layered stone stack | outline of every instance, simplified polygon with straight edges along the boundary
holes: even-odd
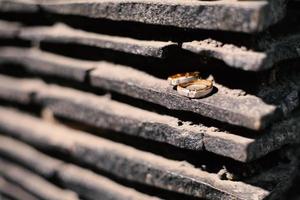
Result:
[[[300,199],[299,169],[300,115],[299,101],[300,81],[300,5],[297,1],[275,0],[219,0],[215,1],[185,0],[0,0],[0,199],[34,200],[38,199],[53,200],[113,200],[168,199],[172,200],[195,199],[237,199],[241,200],[280,199]],[[199,99],[191,99],[180,95],[167,82],[167,77],[179,72],[199,71],[202,77],[214,81],[214,90],[210,95]]]

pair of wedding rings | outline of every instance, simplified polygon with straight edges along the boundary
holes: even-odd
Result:
[[[198,72],[189,72],[187,73],[182,73],[178,74],[168,77],[168,81],[170,85],[175,86],[177,87],[177,91],[180,95],[185,96],[191,98],[201,98],[211,93],[213,89],[213,82],[209,80],[203,79],[200,78],[200,73]]]

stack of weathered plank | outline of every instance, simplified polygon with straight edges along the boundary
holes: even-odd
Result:
[[[187,0],[0,0],[0,199],[92,200],[105,199],[251,199],[296,199],[300,197],[299,189],[300,127],[299,93],[300,89],[300,5],[297,1],[275,0],[220,0],[216,1]],[[190,99],[179,95],[166,81],[169,75],[188,71],[200,71],[202,77],[214,80],[214,92],[202,99]]]

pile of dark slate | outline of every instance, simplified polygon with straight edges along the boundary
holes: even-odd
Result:
[[[295,200],[300,198],[300,37],[300,2],[295,0],[120,0],[0,0],[0,199],[27,200],[133,200],[168,199],[172,200],[201,199],[232,199],[245,200],[278,199]],[[179,95],[167,82],[168,76],[179,73],[199,71],[202,78],[207,78],[214,81],[214,89],[210,95],[199,99],[192,99]]]

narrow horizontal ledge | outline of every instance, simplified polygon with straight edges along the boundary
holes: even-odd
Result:
[[[125,199],[136,200],[158,200],[158,198],[152,197],[138,192],[130,188],[125,187],[106,178],[90,171],[71,164],[64,163],[63,161],[58,160],[38,151],[32,147],[24,143],[4,136],[0,136],[0,154],[28,168],[35,173],[46,178],[54,178],[59,179],[60,182],[64,187],[76,192],[82,196],[90,200],[107,199],[112,199],[121,200]],[[1,178],[0,183],[1,185]]]
[[[275,64],[281,61],[291,59],[299,58],[300,55],[298,50],[298,45],[300,41],[300,33],[278,38],[274,38],[270,41],[266,41],[263,39],[257,43],[262,43],[267,44],[268,47],[262,51],[248,50],[244,47],[240,47],[230,44],[224,44],[221,42],[215,40],[209,39],[201,41],[197,41],[187,42],[183,43],[182,48],[189,51],[199,55],[199,57],[203,56],[220,60],[226,63],[228,66],[249,71],[260,71],[272,68]]]
[[[133,1],[115,0],[107,0],[105,1],[79,1],[75,2],[65,1],[59,1],[43,2],[39,4],[43,10],[56,13],[68,15],[80,15],[93,18],[104,18],[119,21],[131,21],[152,24],[174,26],[184,28],[200,29],[217,30],[234,31],[250,33],[262,31],[271,25],[274,24],[284,17],[285,11],[285,3],[283,0],[269,1],[253,1],[247,2],[222,0],[220,1],[203,1],[191,0],[187,1],[171,0],[164,1],[152,0],[137,0]]]
[[[19,24],[5,21],[0,21],[0,33],[1,37],[8,38],[17,37],[20,39],[28,40],[36,43],[41,42],[48,42],[62,44],[76,44],[105,49],[131,54],[157,58],[165,58],[169,56],[174,56],[175,51],[179,53],[181,48],[174,42],[170,42],[150,40],[143,40],[126,37],[114,36],[94,33],[72,28],[64,24],[57,24],[53,26],[23,27]],[[186,42],[182,43],[182,49],[193,53],[199,55],[199,59],[203,57],[213,58],[224,62],[230,67],[236,68],[248,71],[260,71],[272,68],[277,63],[284,60],[298,58],[300,55],[297,49],[300,38],[300,33],[291,31],[287,36],[285,32],[276,36],[268,32],[256,37],[255,44],[253,49],[249,49],[229,43],[228,44],[212,39],[207,39],[198,41]],[[247,44],[252,47],[250,40]],[[264,46],[259,51],[259,46]],[[184,55],[184,50],[180,52]]]
[[[26,0],[22,1],[18,0],[0,0],[0,11],[3,12],[12,12],[29,13],[35,13],[39,11],[39,8],[37,4],[36,5],[34,0]]]
[[[3,40],[3,38],[7,39],[5,38],[11,39],[16,38],[19,34],[20,29],[21,31],[21,24],[20,24],[16,22],[9,22],[1,20],[0,21],[0,36]]]
[[[38,200],[38,198],[37,198],[20,187],[13,183],[8,181],[0,176],[0,198],[4,200],[25,200],[23,199],[30,200]]]
[[[236,91],[215,83],[215,88],[213,94],[201,99],[190,99],[179,95],[173,88],[169,86],[167,81],[147,74],[141,71],[125,66],[118,65],[106,62],[98,62],[84,61],[44,52],[34,49],[10,48],[0,48],[0,62],[16,63],[24,66],[28,71],[36,73],[64,78],[82,82],[88,77],[93,87],[101,88],[157,104],[173,110],[178,110],[194,112],[203,116],[236,125],[245,127],[256,130],[262,129],[268,126],[274,120],[279,118],[281,114],[279,107],[265,102],[259,97],[252,95],[238,95]],[[270,92],[277,88],[270,88]]]
[[[217,174],[209,173],[195,168],[191,165],[186,163],[171,160],[121,144],[117,143],[65,127],[45,122],[37,118],[10,110],[1,107],[0,112],[0,130],[4,133],[19,139],[36,147],[46,150],[54,150],[65,153],[79,161],[93,166],[99,169],[110,173],[122,178],[148,185],[197,197],[211,199],[226,199],[230,198],[241,199],[262,199],[266,198],[273,193],[283,190],[284,186],[277,184],[283,181],[287,185],[296,171],[296,163],[282,164],[266,172],[267,178],[263,175],[257,177],[258,180],[257,185],[268,181],[268,189],[265,189],[241,182],[223,181],[218,178]],[[255,176],[248,181],[255,185]]]
[[[39,176],[27,170],[7,161],[0,159],[0,175],[12,182],[13,182],[17,184],[21,187],[25,189],[25,190],[41,199],[50,200],[64,199],[67,200],[77,200],[79,199],[75,193],[67,190],[62,189],[58,187]]]
[[[187,1],[171,0],[164,1],[152,0],[138,0],[132,1],[116,0],[94,1],[71,1],[67,0],[61,1],[42,1],[44,0],[32,1],[3,0],[1,2],[2,11],[13,11],[34,12],[40,7],[45,11],[67,15],[79,15],[94,18],[102,18],[119,21],[131,21],[149,24],[172,26],[184,28],[198,29],[217,30],[232,31],[249,33],[260,32],[272,25],[276,23],[284,17],[285,13],[286,3],[284,0],[265,1],[229,1],[225,0],[213,1],[203,1],[191,0]]]
[[[65,43],[69,43],[85,45],[98,47],[100,48],[113,50],[132,54],[146,56],[161,58],[164,58],[169,49],[176,48],[177,44],[172,42],[154,41],[141,40],[124,37],[113,36],[93,33],[85,32],[87,31],[77,30],[62,24],[57,24],[57,25],[50,27],[23,28],[19,35],[20,38],[25,39],[36,41],[52,42]]]
[[[55,115],[86,124],[96,128],[106,129],[157,141],[170,144],[177,147],[198,151],[205,150],[222,156],[229,157],[238,161],[245,162],[249,162],[258,159],[267,154],[278,149],[287,144],[298,143],[300,138],[297,132],[300,125],[296,122],[299,120],[299,114],[296,113],[288,119],[274,125],[259,135],[254,133],[252,137],[241,136],[213,127],[208,127],[202,124],[192,125],[188,122],[183,122],[177,118],[166,115],[162,115],[141,109],[122,103],[112,100],[105,96],[100,96],[85,92],[64,87],[56,86],[50,86],[34,79],[18,79],[5,76],[0,76],[0,99],[13,102],[24,103],[22,100],[24,96],[28,98],[33,97],[29,101],[50,109]],[[28,85],[32,87],[23,88],[22,85]],[[79,116],[75,113],[81,113]],[[37,87],[38,83],[41,86]]]
[[[14,47],[10,48],[4,48],[0,50],[0,63],[10,62],[16,64],[25,65],[27,71],[34,73],[52,76],[62,77],[66,79],[70,79],[82,82],[86,79],[87,72],[95,68],[95,65],[89,62],[76,60],[75,59],[59,56],[49,53],[44,53],[37,49],[15,48]]]

